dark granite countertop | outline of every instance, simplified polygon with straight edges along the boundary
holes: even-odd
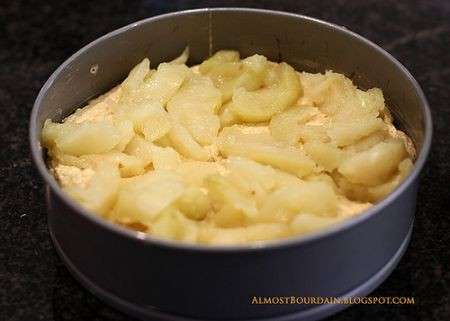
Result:
[[[320,1],[265,1],[124,1],[105,0],[99,1],[35,1],[13,0],[0,3],[0,140],[3,151],[0,158],[0,320],[103,320],[131,320],[128,317],[107,306],[84,289],[73,279],[55,253],[47,230],[43,183],[31,163],[28,145],[28,120],[33,102],[41,86],[57,66],[79,48],[105,33],[134,21],[161,13],[189,8],[211,6],[248,6],[289,11],[317,17],[346,27],[365,36],[385,48],[403,63],[419,81],[429,100],[434,118],[435,133],[432,151],[420,186],[415,229],[410,247],[396,270],[373,294],[377,296],[414,296],[417,304],[400,306],[387,305],[355,306],[329,319],[331,320],[450,320],[450,275],[449,260],[450,228],[449,223],[450,159],[450,2],[446,0],[401,1],[397,0],[379,1],[340,0]]]

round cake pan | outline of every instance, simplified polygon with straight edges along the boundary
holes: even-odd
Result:
[[[45,83],[36,100],[31,116],[30,129],[32,157],[48,188],[48,224],[56,249],[73,275],[91,291],[117,308],[142,319],[155,320],[243,320],[250,319],[273,320],[316,320],[342,309],[345,305],[262,304],[251,304],[254,297],[294,296],[299,297],[332,297],[366,295],[383,281],[396,265],[407,245],[412,229],[419,176],[430,148],[432,129],[430,113],[426,100],[417,82],[401,64],[381,48],[360,36],[341,27],[308,17],[282,12],[236,8],[219,8],[183,11],[145,19],[112,32],[87,45],[64,62]],[[328,69],[348,75],[360,88],[380,87],[397,125],[413,139],[418,153],[414,168],[408,178],[386,198],[360,215],[319,233],[261,244],[226,247],[192,245],[141,237],[137,234],[106,221],[86,211],[64,194],[46,166],[45,153],[39,142],[44,121],[48,118],[59,121],[91,98],[104,92],[121,81],[133,66],[145,57],[149,57],[153,66],[176,57],[188,44],[191,52],[190,64],[198,63],[219,49],[236,49],[244,56],[259,53],[275,61],[286,61],[297,69],[312,72],[323,72]]]

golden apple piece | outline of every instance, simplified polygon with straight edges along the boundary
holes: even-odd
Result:
[[[169,115],[163,110],[159,108],[155,110],[155,113],[145,119],[140,128],[140,132],[144,135],[145,139],[152,142],[162,138],[169,132],[171,128],[171,124]]]
[[[247,218],[244,212],[240,209],[229,204],[226,204],[219,209],[211,216],[211,220],[215,226],[219,227],[228,228],[237,227],[246,225]]]
[[[398,168],[398,173],[391,179],[387,182],[383,184],[371,187],[368,188],[368,192],[369,198],[372,202],[378,201],[385,197],[395,189],[409,174],[413,168],[413,163],[408,157],[399,163]]]
[[[211,80],[206,77],[198,75],[194,75],[186,82],[167,104],[167,109],[170,115],[186,128],[195,140],[202,145],[208,145],[212,143],[216,137],[220,127],[220,122],[219,118],[216,114],[221,105],[221,94],[219,90],[215,88]]]
[[[153,102],[144,101],[142,102],[136,102],[132,104],[124,105],[120,105],[115,111],[116,119],[132,121],[135,132],[141,134],[149,141],[154,141],[159,139],[168,133],[171,127],[170,119],[168,114],[159,102]]]
[[[168,132],[167,134],[156,140],[152,143],[154,144],[161,147],[173,147],[172,144],[172,143],[169,137],[169,136]]]
[[[198,228],[196,222],[187,218],[174,206],[170,206],[162,211],[158,216],[150,228],[150,234],[154,236],[169,239],[187,242],[194,242],[197,240]]]
[[[118,167],[114,164],[109,162],[105,162],[94,169],[94,173],[86,186],[75,185],[63,187],[63,190],[68,193],[69,196],[89,210],[101,215],[105,215],[113,205],[116,199],[119,187],[120,177]]]
[[[256,90],[260,88],[264,85],[264,80],[266,76],[269,66],[269,64],[266,57],[259,55],[255,54],[246,58],[241,61],[242,63],[241,74],[233,79],[229,82],[229,86],[230,90],[226,93],[222,92],[225,96],[223,100],[227,101],[231,99],[233,94],[236,89],[242,87],[249,91]]]
[[[119,121],[114,122],[114,126],[116,127],[119,132],[121,137],[119,143],[113,148],[121,153],[133,138],[135,134],[132,122],[128,120],[124,120],[124,121],[121,120]]]
[[[306,212],[321,216],[331,217],[336,215],[337,211],[337,197],[335,192],[331,186],[327,183],[318,181],[313,181],[300,184],[281,187],[269,195],[260,210],[260,214],[259,219],[263,222],[287,222],[296,214],[300,212]]]
[[[313,171],[315,164],[302,150],[293,146],[287,146],[277,145],[271,136],[265,132],[257,133],[252,133],[248,128],[236,126],[223,128],[218,140],[219,151],[226,156],[238,156],[245,157],[266,165],[269,165],[294,174],[300,177],[307,175]]]
[[[200,68],[200,71],[211,79],[216,87],[222,92],[222,102],[227,102],[231,99],[234,92],[237,88],[242,87],[249,91],[259,89],[264,83],[265,76],[267,72],[268,64],[267,58],[260,55],[254,55],[244,59],[241,61],[231,61],[219,62],[209,67],[205,73],[205,68]]]
[[[231,126],[239,123],[240,122],[236,115],[233,113],[229,107],[231,103],[229,102],[225,104],[224,104],[219,112],[220,126],[222,128]]]
[[[197,220],[203,220],[206,216],[211,209],[212,211],[212,206],[209,198],[206,191],[199,187],[193,186],[189,186],[185,191],[179,199],[177,200],[176,205],[185,216],[190,219]]]
[[[187,129],[180,124],[176,120],[172,120],[172,126],[170,130],[168,135],[171,142],[175,149],[184,156],[192,159],[202,161],[206,161],[210,159],[209,153],[198,144],[191,135]]]
[[[152,148],[154,145],[150,142],[143,138],[137,135],[136,134],[130,142],[129,142],[124,151],[126,154],[134,156],[142,160],[144,167],[145,167],[152,163],[153,158],[152,155]]]
[[[407,155],[403,142],[400,140],[390,139],[379,143],[370,149],[369,149],[353,156],[342,162],[338,169],[339,172],[351,182],[361,184],[367,186],[372,186],[384,183],[388,178],[394,174],[400,161],[404,159]]]
[[[336,121],[332,121],[328,130],[327,129],[327,133],[332,140],[338,146],[346,146],[352,144],[356,142],[362,138],[368,136],[373,133],[377,131],[382,130],[385,126],[385,124],[381,118],[377,118],[370,116],[365,116],[356,119],[350,122],[347,120]]]
[[[218,116],[211,113],[193,113],[183,119],[185,120],[180,121],[189,132],[195,140],[197,142],[201,145],[204,146],[213,144],[216,138],[219,131],[220,125],[220,120]]]
[[[183,64],[179,64],[161,63],[149,79],[145,80],[143,84],[136,93],[136,98],[144,100],[157,102],[164,106],[179,89],[185,80],[191,72],[187,66]]]
[[[315,181],[323,182],[327,184],[331,187],[332,187],[335,192],[335,193],[339,193],[338,188],[335,182],[331,176],[331,173],[322,173],[318,174],[314,173],[304,178],[305,181],[312,182],[317,182]]]
[[[388,138],[388,134],[386,130],[378,130],[369,135],[358,140],[352,144],[350,145],[345,146],[342,150],[348,153],[352,154],[361,152],[369,149]]]
[[[95,168],[101,165],[106,162],[118,167],[120,172],[121,177],[130,177],[143,174],[145,170],[145,162],[141,159],[135,156],[113,150],[109,152],[102,154],[89,154],[78,157],[76,161],[65,158],[60,158],[66,165],[75,166],[81,168]]]
[[[135,156],[129,155],[122,153],[118,156],[119,167],[121,175],[121,177],[131,177],[141,175],[145,172],[145,165],[144,161]]]
[[[241,61],[236,62],[224,62],[220,64],[216,65],[210,70],[206,73],[201,73],[203,74],[211,79],[215,87],[220,90],[221,94],[222,103],[228,102],[231,98],[234,90],[236,86],[238,78],[242,75],[243,71],[243,65]]]
[[[278,140],[285,142],[290,145],[294,145],[298,143],[301,137],[301,132],[302,126],[310,120],[316,115],[321,112],[315,107],[305,106],[301,106],[299,107],[295,107],[278,114],[274,115],[271,119],[269,125],[270,131],[273,137]]]
[[[150,62],[148,58],[145,58],[131,70],[129,74],[126,79],[122,82],[121,86],[123,90],[125,95],[128,95],[132,93],[142,86],[144,79],[150,70]]]
[[[316,142],[329,143],[331,140],[329,136],[328,135],[326,126],[316,125],[310,125],[306,124],[299,127],[299,138],[300,142],[306,143],[307,142]]]
[[[153,168],[156,169],[161,169],[172,170],[177,168],[181,162],[181,158],[177,151],[170,147],[161,147],[154,145],[151,148]]]
[[[385,109],[385,102],[384,98],[383,93],[380,88],[372,88],[366,91],[364,91],[359,89],[358,88],[356,92],[362,103],[362,108],[365,112],[365,114],[373,115],[377,115]]]
[[[87,154],[98,154],[108,152],[121,142],[121,131],[110,122],[109,121],[74,123],[66,123],[58,124],[50,122],[45,122],[42,135],[44,143],[48,146],[56,145],[57,148],[63,153],[75,156],[79,156]]]
[[[239,157],[231,157],[224,162],[226,170],[228,170],[228,177],[233,181],[236,186],[241,186],[243,190],[247,190],[251,194],[256,194],[256,190],[261,189],[269,191],[275,187],[277,183],[277,171],[270,166],[263,165],[250,159]]]
[[[243,144],[250,145],[248,144],[259,145],[277,145],[277,141],[272,137],[269,130],[267,126],[256,126],[236,125],[231,126],[223,128],[218,138],[217,142],[219,146],[225,150],[233,147],[238,144]]]
[[[313,106],[318,106],[324,103],[324,97],[323,92],[327,87],[327,78],[324,74],[316,73],[312,73],[303,72],[299,73],[304,95],[300,99],[302,104]]]
[[[114,219],[137,222],[141,222],[147,225],[151,226],[151,224],[161,212],[173,203],[183,194],[185,187],[181,177],[168,171],[160,170],[154,170],[143,175],[132,178],[125,184],[121,186],[116,204],[112,213],[112,219]]]
[[[345,122],[352,118],[364,116],[378,117],[379,113],[384,107],[384,98],[380,89],[375,88],[364,91],[358,89],[352,82],[352,81],[341,74],[328,71],[324,74],[317,74],[301,73],[301,79],[304,89],[303,103],[312,104],[318,107],[323,112],[339,121]]]
[[[255,201],[258,208],[264,203],[270,193],[280,186],[302,182],[297,177],[276,169],[270,166],[261,164],[250,159],[233,156],[224,161],[225,168],[227,169],[226,176],[236,188],[238,190],[245,195],[251,196]]]
[[[234,62],[238,62],[240,59],[240,55],[238,51],[228,50],[222,50],[218,51],[212,56],[208,59],[202,62],[199,67],[199,71],[203,74],[206,74],[218,66],[222,65],[223,63]]]
[[[270,86],[254,91],[249,91],[242,87],[236,89],[233,94],[232,103],[230,107],[235,114],[243,121],[252,122],[268,121],[274,115],[282,111],[295,103],[302,93],[302,89],[299,77],[294,69],[286,63],[282,63],[274,67],[279,80]]]
[[[360,202],[367,202],[371,199],[368,194],[368,187],[362,184],[354,183],[350,181],[336,170],[329,174],[331,175],[338,188],[340,193],[350,200]]]
[[[119,168],[121,178],[122,177],[130,177],[143,174],[145,170],[145,165],[144,161],[135,156],[125,154],[125,153],[114,151],[103,154],[94,154],[84,155],[79,158],[86,160],[85,161],[92,167],[102,166],[100,165],[105,162],[113,164]]]
[[[344,159],[344,153],[338,148],[331,143],[313,142],[308,142],[304,144],[304,149],[307,155],[313,159],[318,165],[324,168],[324,170],[330,172],[337,168]]]
[[[316,85],[309,93],[311,98],[320,109],[320,110],[328,115],[334,115],[340,111],[345,110],[349,107],[356,96],[356,86],[353,85],[352,81],[341,74],[330,71],[327,71],[322,79],[319,75],[315,80],[319,82]]]
[[[178,240],[181,236],[183,232],[183,226],[180,221],[177,215],[177,211],[174,208],[170,207],[167,209],[162,211],[162,212],[155,221],[150,227],[151,235],[168,239]]]
[[[208,191],[208,194],[212,202],[214,209],[218,212],[222,211],[222,216],[226,216],[229,215],[239,220],[241,216],[249,219],[256,217],[258,211],[256,207],[255,200],[249,195],[245,195],[239,191],[237,189],[229,179],[217,174],[209,176],[205,180],[205,185]],[[214,221],[214,216],[212,218]]]
[[[221,163],[217,162],[196,161],[192,160],[185,160],[173,170],[181,176],[182,176],[187,185],[192,185],[200,187],[204,185],[204,179],[211,175],[227,172],[225,168]]]
[[[79,157],[62,153],[61,151],[56,148],[48,149],[48,155],[50,159],[50,164],[53,169],[61,165],[69,166],[72,167],[76,167],[80,169],[84,169],[91,168],[93,164],[92,164],[90,160],[85,157],[87,155]]]

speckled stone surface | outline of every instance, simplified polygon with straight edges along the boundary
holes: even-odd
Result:
[[[450,4],[449,0],[421,1],[361,1],[357,0],[309,1],[124,1],[35,1],[13,0],[0,2],[0,132],[2,151],[0,161],[0,320],[109,321],[130,320],[130,318],[107,306],[84,289],[71,277],[53,249],[47,228],[43,184],[29,158],[28,137],[28,120],[33,102],[40,88],[54,69],[79,48],[105,33],[145,17],[188,8],[211,6],[248,6],[289,11],[316,17],[344,26],[376,42],[395,56],[408,68],[420,83],[429,100],[434,118],[435,133],[432,151],[419,190],[416,223],[411,245],[397,269],[373,294],[377,296],[415,296],[416,305],[392,306],[385,305],[355,306],[328,319],[337,321],[358,320],[450,320],[450,273],[449,260],[450,228],[449,224],[450,164],[450,87]]]

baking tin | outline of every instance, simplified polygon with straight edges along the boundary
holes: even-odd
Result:
[[[145,19],[112,32],[87,45],[64,62],[51,76],[38,95],[31,115],[30,134],[32,157],[47,186],[48,225],[55,247],[68,268],[81,283],[95,294],[122,311],[146,320],[317,320],[346,307],[342,305],[305,305],[289,304],[267,305],[250,304],[253,297],[294,296],[354,296],[367,295],[387,277],[399,261],[408,244],[413,224],[419,175],[430,149],[432,125],[429,107],[421,89],[409,72],[394,58],[375,44],[344,28],[315,19],[290,13],[254,9],[232,8],[217,8],[182,11]],[[258,244],[224,247],[183,244],[146,237],[108,222],[86,211],[64,194],[46,167],[44,152],[38,141],[45,119],[61,120],[89,99],[105,91],[121,81],[132,67],[145,57],[149,57],[153,66],[177,56],[186,45],[190,46],[192,64],[198,63],[219,49],[237,49],[244,56],[258,53],[276,61],[286,61],[299,70],[322,72],[329,69],[346,74],[361,88],[380,87],[398,125],[413,139],[418,153],[412,173],[399,187],[383,200],[360,215],[324,231],[310,235]]]

